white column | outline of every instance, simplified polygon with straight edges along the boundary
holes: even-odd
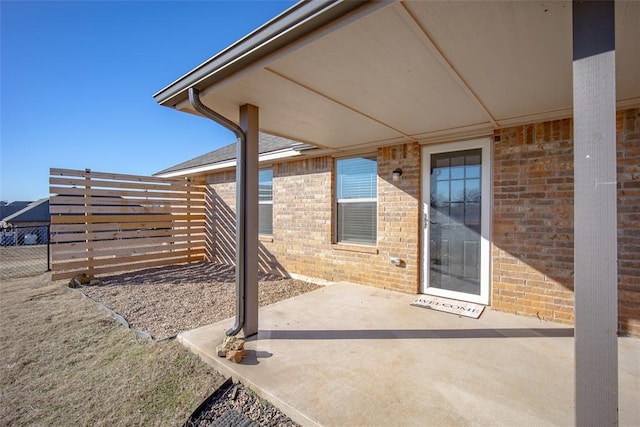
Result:
[[[573,61],[575,201],[574,208],[575,259],[574,263],[575,313],[575,404],[576,426],[617,426],[618,416],[617,313],[617,243],[615,89],[615,22],[613,1],[573,1]]]
[[[245,228],[244,233],[245,295],[244,310],[245,316],[243,330],[245,338],[258,333],[258,197],[258,182],[259,132],[259,108],[248,103],[240,107],[240,126],[246,135],[245,194]]]

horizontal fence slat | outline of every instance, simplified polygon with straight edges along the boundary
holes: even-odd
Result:
[[[177,213],[188,214],[192,213],[203,214],[206,212],[206,208],[175,207],[167,206],[163,207],[149,206],[151,207],[137,206],[63,206],[50,205],[50,214],[150,214],[166,214]]]
[[[167,178],[127,174],[101,172],[56,168],[50,168],[50,175],[55,176],[84,177],[88,176],[97,178],[115,180],[149,182],[156,182],[160,183],[171,182],[193,182],[192,178],[188,181],[185,179]]]
[[[206,219],[212,216],[205,183],[202,179],[192,180],[173,178],[163,178],[124,174],[54,168],[50,169],[50,200],[53,280],[72,277],[80,272],[98,274],[203,260],[208,249]]]
[[[125,259],[128,257],[136,257],[144,255],[159,254],[172,252],[176,252],[187,249],[193,250],[207,247],[204,241],[189,243],[188,242],[172,244],[164,247],[148,247],[144,248],[134,247],[128,247],[117,249],[109,249],[97,250],[90,252],[86,252],[60,253],[52,254],[52,260],[59,264],[60,263],[75,261],[81,261],[118,258]]]
[[[118,257],[108,258],[103,258],[81,261],[58,262],[54,264],[54,271],[61,271],[82,268],[94,268],[122,264],[129,264],[138,261],[156,260],[170,258],[187,258],[191,255],[205,254],[205,247],[199,247],[197,248],[188,250],[172,251],[139,255],[135,256]]]
[[[144,230],[167,229],[171,228],[178,229],[186,229],[188,228],[197,229],[206,225],[206,221],[198,220],[199,221],[182,222],[178,223],[169,221],[163,222],[142,222],[120,223],[88,224],[77,223],[75,224],[60,224],[56,223],[51,225],[51,233],[57,233],[88,232],[107,231],[138,230]]]
[[[174,223],[171,221],[157,222],[142,222],[120,223],[88,224],[81,223],[67,224],[53,223],[53,218],[51,228],[52,233],[92,232],[97,231],[110,231],[133,230],[158,229],[168,229],[174,227]]]
[[[181,200],[201,200],[205,198],[204,193],[191,193],[191,194],[166,191],[157,191],[157,192],[146,190],[134,191],[136,190],[104,190],[104,189],[60,187],[52,186],[49,193],[53,194],[65,196],[69,195],[74,196],[111,197],[140,197],[140,198],[164,200],[168,199]]]
[[[193,242],[175,243],[165,246],[128,247],[117,249],[112,248],[99,250],[85,251],[66,253],[57,253],[52,254],[52,261],[60,262],[78,260],[98,259],[102,259],[106,257],[113,258],[134,257],[148,254],[174,252],[181,250],[188,249],[205,248],[205,241]]]
[[[154,184],[128,182],[93,180],[67,178],[50,177],[49,181],[50,185],[58,185],[76,187],[85,187],[96,188],[94,187],[117,189],[136,189],[157,190],[164,191],[189,192],[197,194],[204,191],[203,187],[190,185],[189,183],[180,183]]]
[[[81,215],[60,216],[56,215],[51,217],[51,222],[54,224],[75,224],[85,222],[91,223],[142,222],[166,222],[168,218],[164,215],[124,215],[120,216],[114,215],[100,215],[88,217]],[[202,220],[206,219],[206,215],[202,214],[197,214],[191,215],[182,214],[178,215],[171,215],[170,220],[175,221]]]
[[[203,225],[202,227],[195,227],[179,229],[139,230],[113,231],[94,232],[82,233],[53,233],[51,237],[51,242],[55,244],[59,243],[83,241],[88,240],[94,241],[99,240],[106,240],[129,239],[133,240],[145,237],[168,237],[185,235],[198,236],[205,234],[206,229]]]
[[[52,196],[50,199],[50,205],[82,206],[155,206],[176,208],[193,207],[206,207],[204,198],[187,200],[163,200],[155,199],[151,200],[147,198],[101,197],[85,197],[63,196]]]
[[[147,214],[151,215],[162,214],[171,214],[171,209],[167,207],[151,207],[129,206],[60,206],[52,205],[50,208],[50,214]]]
[[[207,243],[204,239],[200,241],[185,241],[169,244],[165,246],[125,246],[110,248],[102,248],[89,251],[56,252],[51,255],[53,260],[57,263],[76,260],[84,260],[113,258],[117,255],[119,257],[126,253],[129,256],[137,255],[135,256],[173,252],[184,249],[190,249],[203,248],[207,247]]]
[[[176,264],[184,264],[190,262],[196,262],[205,260],[204,254],[199,254],[188,258],[166,259],[130,264],[91,269],[88,274],[96,275],[105,274],[125,272],[134,270],[138,270]],[[61,272],[53,272],[51,276],[53,280],[62,280],[72,278],[81,273],[87,273],[87,269],[78,269],[74,270]]]
[[[204,234],[199,236],[175,236],[170,240],[165,237],[148,237],[137,239],[109,240],[66,243],[60,243],[55,245],[55,251],[59,253],[65,252],[86,251],[111,248],[113,249],[127,247],[136,247],[141,248],[145,247],[162,245],[163,243],[174,242],[176,243],[188,241],[204,241],[205,237]],[[89,254],[88,251],[83,253]]]

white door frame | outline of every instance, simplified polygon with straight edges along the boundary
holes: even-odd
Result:
[[[492,146],[490,137],[474,140],[443,144],[422,146],[422,204],[422,228],[423,232],[422,255],[421,293],[439,296],[488,305],[490,301],[491,261],[491,208],[492,204],[491,183],[492,166],[491,162],[492,156]],[[429,274],[430,244],[429,210],[430,204],[430,159],[432,154],[460,151],[482,148],[481,189],[482,193],[481,212],[480,281],[481,288],[480,295],[475,295],[447,290],[438,288],[428,287]]]

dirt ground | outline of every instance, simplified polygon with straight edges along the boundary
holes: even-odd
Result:
[[[67,288],[65,283],[51,283],[49,274],[19,279],[3,279],[0,283],[0,425],[181,425],[203,399],[222,383],[222,377],[174,341],[160,343],[138,338],[89,300]]]
[[[30,277],[0,279],[0,425],[182,425],[197,406],[223,382],[224,378],[173,340],[157,341],[140,338],[119,323],[105,310],[99,309],[98,302],[124,316],[132,328],[148,332],[156,339],[170,338],[182,330],[190,329],[233,316],[235,308],[235,282],[233,268],[207,263],[195,263],[103,277],[103,285],[70,289],[66,281],[52,282],[48,273]],[[261,306],[317,289],[317,285],[292,279],[261,275],[259,286],[259,301]],[[256,418],[267,414],[274,419],[287,419],[267,402],[256,398],[233,403],[235,409]],[[225,408],[230,404],[222,402],[218,406]]]

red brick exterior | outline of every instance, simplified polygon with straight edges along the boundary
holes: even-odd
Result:
[[[619,330],[624,333],[628,333],[635,336],[640,336],[640,109],[635,109],[617,113],[617,135],[618,227],[618,253],[619,267],[618,271],[619,299]]]
[[[570,120],[563,120],[500,130],[495,137],[493,158],[493,199],[492,305],[495,309],[522,314],[535,315],[544,319],[571,322],[573,317],[573,149]]]
[[[378,242],[376,246],[341,245],[335,243],[335,159],[327,157],[288,161],[273,165],[273,237],[260,240],[260,268],[264,271],[299,275],[330,281],[347,281],[410,293],[419,293],[422,245],[420,213],[421,161],[418,143],[378,148]],[[573,150],[572,120],[567,119],[504,129],[495,132],[493,148],[492,266],[491,303],[494,309],[568,323],[573,323]],[[619,325],[621,332],[640,337],[640,109],[619,112],[617,116],[618,188]],[[209,250],[213,261],[234,264],[235,230],[235,172],[225,172],[209,176],[211,214],[210,218],[211,236]],[[399,166],[403,171],[401,181],[392,181],[391,172]],[[402,261],[400,267],[390,264],[390,257],[399,257]]]
[[[496,132],[494,146],[492,288],[492,305],[495,309],[569,323],[573,321],[573,148],[572,121],[568,119],[506,129]],[[617,175],[618,187],[619,329],[622,334],[640,335],[640,109],[617,112]]]
[[[296,274],[328,281],[347,281],[410,293],[418,293],[419,267],[419,239],[420,149],[416,143],[377,149],[378,173],[378,246],[368,246],[336,244],[334,240],[335,191],[335,161],[331,156],[280,163],[273,166],[273,238],[260,238],[260,268],[264,271]],[[212,230],[213,236],[212,260],[233,265],[235,238],[235,177],[233,173],[211,175],[208,179],[211,188],[214,209]],[[392,171],[399,167],[403,170],[402,179],[397,182],[391,180]],[[390,263],[390,257],[398,257],[403,261],[399,267]]]

